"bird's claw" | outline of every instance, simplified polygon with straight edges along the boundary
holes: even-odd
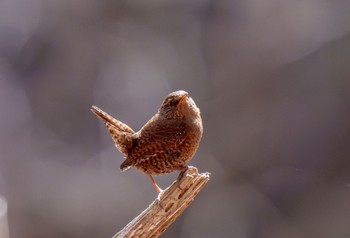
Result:
[[[193,174],[198,174],[198,169],[196,167],[192,166],[187,166],[182,170],[181,171],[177,179],[178,181],[182,179],[182,178],[186,172],[189,172]]]
[[[158,195],[156,199],[157,203],[162,207],[161,202],[161,197],[163,194],[164,190],[161,190],[158,194]]]

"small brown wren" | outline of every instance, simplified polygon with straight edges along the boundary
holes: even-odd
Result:
[[[108,129],[118,150],[126,156],[125,160],[119,168],[123,171],[133,166],[148,175],[158,193],[162,191],[151,176],[179,171],[182,173],[188,169],[187,163],[191,160],[199,145],[202,136],[203,128],[199,109],[187,92],[180,90],[169,94],[164,100],[159,110],[140,130],[136,132],[127,125],[114,118],[94,105],[91,111],[100,118],[101,118]]]

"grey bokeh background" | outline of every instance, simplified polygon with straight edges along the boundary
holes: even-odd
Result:
[[[191,164],[212,173],[211,181],[185,213],[165,232],[164,237],[318,237],[350,237],[350,0],[317,1],[261,1],[257,0],[245,1],[78,1],[0,0],[0,193],[8,202],[8,222],[11,238],[66,237],[110,237],[140,212],[157,196],[147,176],[132,169],[123,173],[117,169],[124,158],[115,148],[105,128],[88,110],[94,103],[137,130],[154,114],[165,96],[172,91],[183,89],[189,92],[201,109],[205,130],[201,146]],[[173,174],[155,178],[162,187],[168,186],[178,175]]]

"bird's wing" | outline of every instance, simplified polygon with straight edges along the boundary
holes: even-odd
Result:
[[[184,125],[179,125],[176,127],[164,127],[160,130],[153,128],[152,132],[147,136],[142,137],[142,133],[139,139],[133,139],[133,147],[130,151],[126,160],[122,164],[120,168],[123,170],[127,169],[129,167],[146,160],[150,160],[151,158],[155,158],[160,161],[163,160],[172,159],[180,157],[181,153],[179,146],[185,141],[186,137],[185,135],[186,133]]]

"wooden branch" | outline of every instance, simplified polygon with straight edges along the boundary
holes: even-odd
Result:
[[[113,238],[144,237],[150,237],[155,238],[165,231],[165,229],[171,225],[175,220],[189,205],[194,199],[194,198],[209,180],[210,174],[206,173],[198,174],[196,170],[189,169],[169,187],[160,194],[157,199],[150,204],[148,208],[135,218],[119,232],[113,236]]]

